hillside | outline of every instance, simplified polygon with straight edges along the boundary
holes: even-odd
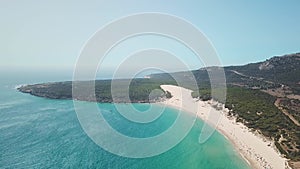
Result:
[[[294,94],[300,94],[300,53],[296,53],[296,54],[285,55],[280,57],[278,56],[273,57],[263,62],[249,64],[242,66],[237,66],[227,67],[226,69],[230,70],[234,70],[240,73],[250,77],[259,78],[264,81],[287,86],[291,89]]]
[[[254,129],[275,141],[277,147],[286,157],[295,161],[300,161],[300,53],[281,56],[276,56],[263,62],[253,63],[241,66],[232,66],[224,67],[224,71],[226,76],[227,88],[227,96],[225,106],[231,110],[231,115],[236,116],[238,120],[242,122],[250,128]],[[194,69],[193,74],[197,80],[198,84],[199,92],[192,93],[194,97],[203,100],[207,100],[212,99],[210,92],[210,86],[208,72],[214,69],[219,69],[215,67],[204,68],[195,71]],[[170,75],[166,74],[155,74],[151,75],[151,78],[156,79],[168,79],[172,76],[177,77],[179,76],[189,78],[187,73],[182,72],[178,72]],[[212,98],[216,100],[218,98]]]
[[[227,85],[227,97],[225,106],[231,110],[230,115],[237,117],[237,120],[242,122],[249,127],[274,140],[278,150],[288,158],[295,162],[300,162],[300,53],[273,57],[263,62],[253,63],[241,66],[232,66],[224,67]],[[150,79],[134,79],[130,82],[129,91],[130,101],[125,96],[127,89],[126,83],[130,80],[126,79],[117,80],[118,96],[113,100],[111,94],[111,80],[99,80],[95,81],[96,100],[91,99],[90,95],[83,95],[77,98],[72,98],[72,82],[64,82],[37,84],[20,87],[19,91],[31,94],[37,96],[55,99],[71,99],[102,102],[155,102],[166,97],[171,97],[168,93],[164,93],[160,88],[160,84],[176,84],[173,78],[180,79],[185,82],[180,86],[197,90],[189,85],[189,81],[191,74],[187,72],[176,72],[169,74],[165,73],[161,74],[154,74],[150,75]],[[219,67],[209,67],[192,71],[192,75],[196,78],[198,85],[199,92],[192,93],[193,97],[205,100],[213,99],[218,100],[217,98],[212,98],[210,94],[210,82],[208,72],[214,69],[219,69]],[[87,82],[78,82],[84,86]],[[151,91],[158,89],[154,93]]]

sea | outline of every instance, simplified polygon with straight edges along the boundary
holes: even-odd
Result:
[[[199,143],[198,139],[203,125],[203,121],[197,119],[191,130],[181,142],[169,150],[161,154],[152,157],[140,158],[133,158],[125,157],[113,154],[97,145],[84,131],[77,117],[72,100],[58,100],[42,98],[22,93],[17,91],[16,87],[20,85],[47,82],[71,80],[71,77],[58,74],[40,74],[39,72],[30,74],[14,73],[10,74],[2,73],[0,81],[0,169],[31,168],[82,168],[115,169],[250,169],[251,167],[247,163],[239,154],[228,140],[217,131],[204,143]],[[121,116],[115,108],[113,104],[103,104],[99,103],[98,106],[104,117],[109,123],[111,127],[126,135],[133,137],[150,137],[158,134],[172,125],[178,114],[178,110],[171,108],[166,108],[164,113],[155,121],[144,127],[122,120]],[[141,109],[147,108],[147,104],[135,104],[134,106]],[[115,144],[112,139],[110,144]]]

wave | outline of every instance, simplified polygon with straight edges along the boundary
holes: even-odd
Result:
[[[17,89],[24,86],[29,85],[27,84],[20,84],[16,85],[12,88]]]

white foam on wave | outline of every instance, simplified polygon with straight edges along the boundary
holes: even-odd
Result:
[[[13,107],[12,105],[5,105],[1,104],[3,105],[0,104],[0,110],[3,109],[7,109]]]
[[[17,84],[19,85],[15,85],[14,88],[15,89],[17,89],[24,86],[29,85],[27,84]]]
[[[24,122],[17,122],[13,123],[5,124],[0,124],[0,129],[3,129],[11,127],[17,126],[21,124],[24,124]]]
[[[21,104],[27,103],[29,101],[25,99],[19,99],[17,100],[11,100],[1,103],[0,104],[0,109],[8,108]]]

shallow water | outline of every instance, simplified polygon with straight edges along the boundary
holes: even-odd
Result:
[[[203,121],[197,120],[194,126],[187,136],[176,146],[170,150],[160,155],[148,158],[136,159],[121,157],[110,153],[104,150],[94,143],[84,132],[78,120],[71,100],[55,100],[40,98],[18,92],[14,87],[19,84],[40,82],[48,80],[43,79],[37,80],[24,79],[12,80],[15,78],[11,78],[0,83],[0,168],[102,168],[100,169],[113,168],[117,169],[124,168],[136,169],[144,168],[154,169],[158,168],[187,169],[201,168],[206,169],[218,169],[225,168],[232,169],[236,168],[243,169],[250,168],[246,163],[233,148],[231,144],[219,133],[215,132],[211,138],[203,144],[198,144],[198,139]],[[169,108],[165,109],[164,113],[156,120],[148,124],[135,124],[125,119],[116,110],[113,104],[98,104],[101,112],[110,125],[119,132],[132,137],[149,137],[154,136],[162,132],[172,125],[177,116],[177,110]],[[148,104],[135,104],[136,109],[147,109]]]

